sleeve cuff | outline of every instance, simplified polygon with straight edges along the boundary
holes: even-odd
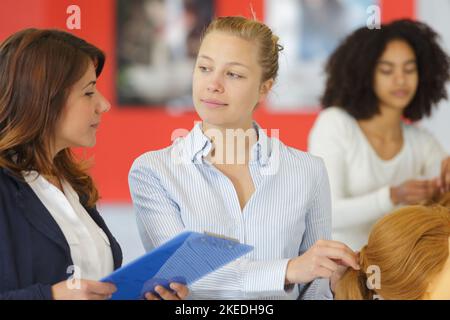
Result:
[[[319,300],[333,300],[333,294],[330,287],[330,280],[328,279],[318,279],[317,282],[318,280],[316,295],[316,299]]]
[[[327,278],[319,278],[308,284],[300,291],[300,300],[333,300],[333,294],[330,287],[330,280]]]
[[[250,295],[255,294],[261,295],[262,294],[269,296],[281,296],[286,295],[293,289],[289,286],[285,286],[286,269],[289,259],[282,259],[284,260],[262,261],[250,261],[246,263],[243,280],[244,291]]]
[[[39,285],[39,287],[38,288],[44,300],[53,300],[52,290],[52,286],[50,285]]]

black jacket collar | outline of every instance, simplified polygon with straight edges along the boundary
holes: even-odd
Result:
[[[4,174],[13,180],[16,187],[15,194],[18,206],[26,219],[39,231],[60,247],[64,252],[68,260],[71,261],[70,248],[59,226],[34,192],[24,179],[16,175],[10,170],[5,168],[1,168]],[[122,260],[122,253],[119,245],[110,232],[95,207],[93,208],[88,208],[85,204],[85,198],[80,196],[80,201],[88,213],[95,222],[106,234],[110,241],[114,263],[114,270],[121,266]]]

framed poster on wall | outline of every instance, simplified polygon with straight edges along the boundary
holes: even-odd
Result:
[[[191,88],[191,80],[195,57],[198,49],[201,35],[204,29],[212,19],[214,12],[214,0],[116,0],[117,12],[117,77],[116,82],[118,102],[118,106],[166,106],[170,108],[188,108],[192,107]]]
[[[266,8],[266,22],[280,38],[281,43],[284,47],[280,60],[279,78],[268,103],[269,109],[273,111],[302,111],[311,109],[316,110],[319,105],[320,96],[324,88],[324,79],[323,70],[326,60],[343,38],[357,28],[366,25],[370,6],[379,4],[377,0],[265,0]]]

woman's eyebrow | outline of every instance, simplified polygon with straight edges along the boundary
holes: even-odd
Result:
[[[90,81],[85,87],[82,88],[84,89],[91,85],[95,85],[96,84],[96,80],[94,80]]]
[[[232,61],[225,64],[227,65],[240,66],[245,68],[250,69],[247,65],[244,64],[239,62]],[[208,60],[213,61],[215,60],[210,57],[206,55],[199,55],[199,58],[207,59]]]
[[[394,66],[395,64],[396,63],[385,60],[382,60],[378,61],[378,64],[384,64],[390,66]],[[417,62],[416,59],[411,59],[403,63],[404,65],[407,64],[415,63]]]

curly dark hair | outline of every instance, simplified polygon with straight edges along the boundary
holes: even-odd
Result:
[[[401,19],[381,26],[381,29],[369,29],[365,27],[358,29],[345,39],[330,57],[325,66],[325,72],[327,77],[326,88],[321,100],[323,108],[338,106],[344,109],[357,120],[368,119],[379,113],[379,101],[373,89],[373,83],[375,68],[388,43],[393,40],[404,40],[412,47],[416,56],[419,79],[417,90],[413,99],[404,111],[404,117],[412,121],[417,121],[431,114],[433,107],[442,99],[447,99],[447,94],[445,85],[450,75],[450,58],[443,50],[438,43],[439,35],[425,23],[405,19]]]

